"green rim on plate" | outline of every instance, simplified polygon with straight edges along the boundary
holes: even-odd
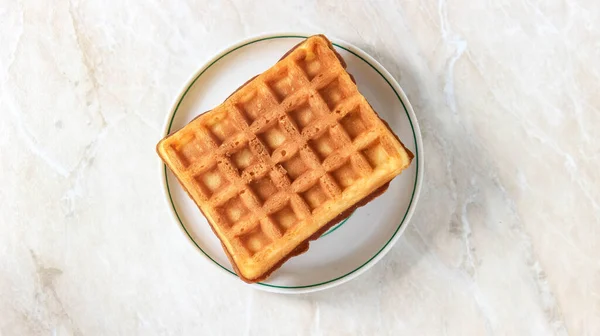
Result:
[[[400,223],[390,238],[374,255],[361,265],[355,269],[339,277],[315,284],[299,286],[284,286],[274,285],[262,282],[255,283],[258,285],[275,288],[286,289],[295,289],[315,287],[327,284],[344,278],[356,272],[368,264],[382,252],[391,242],[402,227],[414,200],[419,174],[419,152],[417,139],[412,120],[404,102],[397,91],[386,77],[373,65],[365,59],[353,51],[334,42],[333,45],[346,51],[354,55],[367,64],[381,76],[385,80],[401,103],[410,123],[415,146],[415,157],[416,171],[412,194],[406,211]],[[267,40],[283,38],[306,38],[309,36],[295,35],[281,35],[259,38],[242,44],[224,53],[205,67],[191,82],[181,96],[172,114],[166,134],[170,133],[175,116],[183,100],[189,91],[200,77],[213,65],[226,56],[235,51],[248,45]],[[201,248],[188,231],[181,218],[175,206],[171,193],[169,183],[167,176],[167,168],[164,164],[164,177],[170,203],[179,223],[190,239],[199,250],[214,263],[229,273],[237,277],[237,274],[215,260]],[[349,217],[325,233],[322,237],[336,230],[344,224]]]

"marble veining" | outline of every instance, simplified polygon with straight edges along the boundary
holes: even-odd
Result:
[[[27,0],[0,0],[0,201],[0,335],[152,335],[157,334],[272,335],[600,335],[600,155],[600,3],[592,0],[506,1],[310,1],[305,3],[280,1],[92,1],[35,2]],[[392,251],[367,273],[341,287],[296,297],[271,294],[249,289],[203,260],[172,221],[158,182],[158,158],[153,151],[170,105],[189,76],[214,53],[238,40],[261,32],[294,31],[322,33],[348,41],[370,53],[396,77],[411,101],[422,128],[425,154],[425,178],[420,201],[410,225]]]

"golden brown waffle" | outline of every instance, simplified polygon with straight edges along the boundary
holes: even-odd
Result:
[[[326,37],[320,35],[310,37],[290,51],[278,63],[237,90],[222,104],[195,119],[183,128],[160,141],[156,150],[201,210],[221,242],[238,275],[245,281],[254,282],[262,280],[289,258],[306,250],[310,240],[386,189],[388,182],[409,165],[413,156],[378,116],[358,90],[343,62]]]

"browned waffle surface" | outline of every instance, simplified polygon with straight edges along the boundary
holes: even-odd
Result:
[[[326,38],[318,34],[307,39],[275,65],[246,84],[213,110],[200,116],[178,131],[161,140],[157,147],[159,154],[202,211],[220,240],[240,277],[250,282],[262,279],[292,254],[297,254],[301,245],[342,213],[355,205],[391,180],[410,164],[412,156],[377,115],[360,93]]]

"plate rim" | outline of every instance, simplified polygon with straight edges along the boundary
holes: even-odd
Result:
[[[395,79],[382,65],[366,52],[352,44],[338,38],[329,38],[335,46],[341,48],[359,58],[366,63],[385,80],[400,101],[409,120],[415,143],[415,153],[416,174],[411,199],[405,214],[392,235],[379,249],[373,256],[353,270],[336,278],[310,285],[296,286],[282,286],[258,282],[248,286],[266,291],[280,293],[304,293],[322,290],[334,287],[349,281],[364,273],[382,259],[393,247],[408,225],[418,202],[422,184],[424,171],[422,138],[419,125],[413,109],[405,93]],[[315,34],[292,32],[284,33],[265,33],[242,39],[222,49],[211,57],[200,66],[185,83],[173,103],[169,112],[166,116],[161,134],[162,138],[166,137],[171,130],[175,115],[186,95],[198,79],[212,66],[228,54],[253,43],[279,38],[306,38]],[[238,278],[236,274],[222,265],[205,252],[191,236],[177,212],[171,193],[167,176],[167,166],[159,160],[160,169],[159,170],[160,178],[167,205],[173,218],[188,239],[201,253],[210,262],[225,272]],[[339,228],[345,221],[334,227]]]

